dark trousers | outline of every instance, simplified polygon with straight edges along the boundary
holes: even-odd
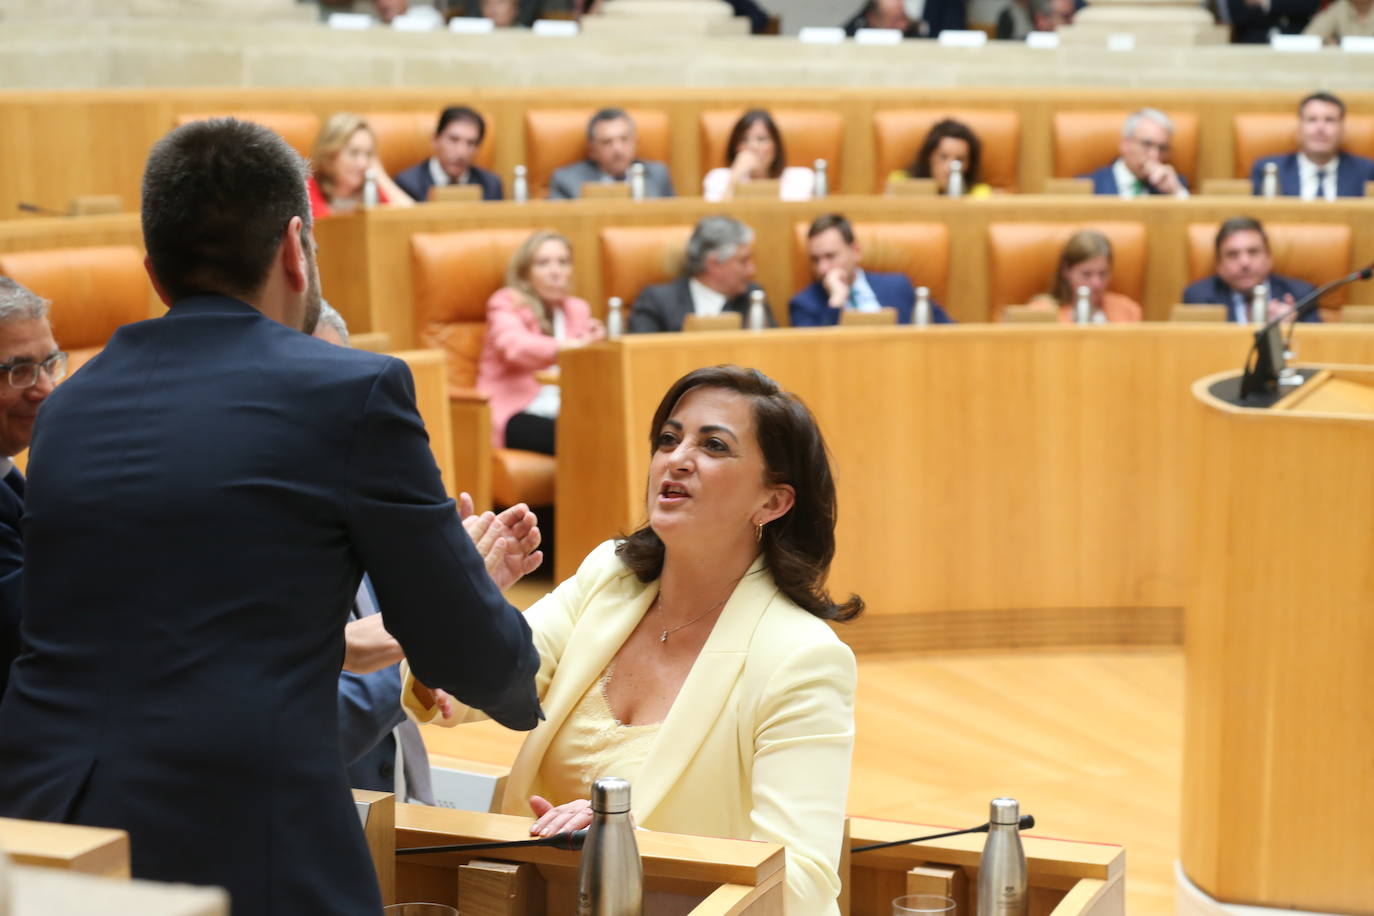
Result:
[[[556,423],[554,419],[521,412],[512,416],[506,425],[505,442],[507,448],[526,450],[551,455],[555,454],[555,435]]]

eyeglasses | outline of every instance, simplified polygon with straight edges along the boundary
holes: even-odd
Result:
[[[9,385],[15,388],[26,389],[34,386],[38,383],[40,370],[45,373],[54,385],[65,377],[67,368],[68,354],[60,350],[39,362],[23,360],[0,364],[0,371],[7,372]]]
[[[1161,143],[1150,140],[1138,138],[1131,139],[1147,152],[1152,151],[1162,155],[1166,154],[1170,151],[1171,147],[1168,142]]]

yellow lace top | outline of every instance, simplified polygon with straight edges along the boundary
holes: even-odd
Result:
[[[662,724],[624,725],[616,720],[606,697],[606,687],[613,673],[614,662],[589,687],[551,742],[541,765],[537,780],[537,792],[555,804],[562,804],[575,799],[589,797],[591,785],[596,779],[607,776],[622,777],[635,784],[649,751]]]

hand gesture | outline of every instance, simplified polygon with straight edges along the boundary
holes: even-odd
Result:
[[[1146,162],[1145,169],[1145,181],[1152,187],[1161,193],[1172,195],[1177,194],[1182,188],[1181,180],[1172,165],[1158,161]]]
[[[822,278],[821,284],[829,295],[828,302],[829,306],[836,309],[844,309],[848,303],[851,289],[845,277],[843,268],[837,267],[827,272]]]
[[[382,614],[372,614],[349,622],[345,628],[345,655],[343,670],[356,674],[369,674],[399,662],[404,655],[399,643],[385,629]]]
[[[588,331],[585,336],[588,341],[600,341],[606,339],[606,330],[605,325],[598,319],[592,317],[589,321]]]
[[[1280,299],[1278,298],[1271,298],[1268,304],[1266,315],[1268,320],[1272,320],[1280,315],[1285,313],[1292,309],[1296,303],[1290,292]]]
[[[488,511],[476,516],[470,494],[462,492],[459,503],[464,527],[483,559],[488,573],[500,589],[504,590],[540,565],[544,555],[537,549],[542,539],[535,514],[523,503],[509,508],[498,515]]]
[[[763,172],[764,164],[753,150],[745,148],[739,150],[734,157],[731,167],[732,176],[736,181],[749,179]]]
[[[546,837],[561,833],[574,831],[587,827],[592,823],[593,813],[588,799],[579,799],[557,806],[537,795],[529,797],[529,804],[537,818],[530,828],[530,835]]]

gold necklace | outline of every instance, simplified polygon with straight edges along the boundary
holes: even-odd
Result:
[[[662,628],[659,640],[661,644],[666,644],[669,635],[691,625],[723,607],[731,595],[727,594],[721,601],[701,614],[682,624],[675,626]],[[654,603],[662,611],[661,594],[655,597]]]

